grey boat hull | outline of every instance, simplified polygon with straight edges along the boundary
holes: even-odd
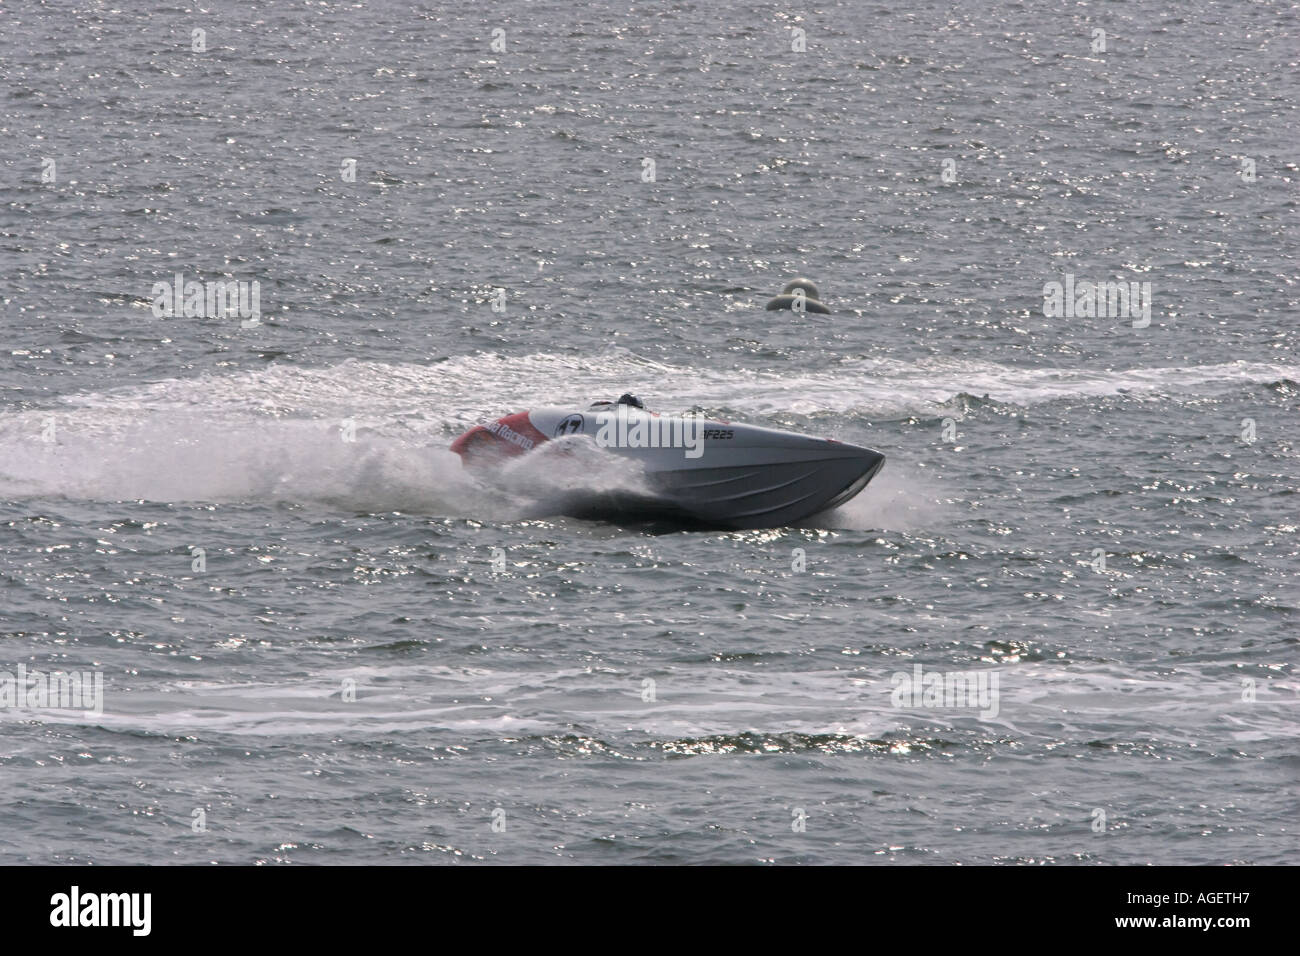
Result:
[[[581,412],[558,408],[544,408],[512,415],[465,433],[452,444],[467,466],[534,453],[543,445],[563,449],[565,442],[590,441],[609,453],[638,463],[642,486],[634,490],[582,487],[552,500],[557,513],[617,520],[665,520],[736,529],[780,527],[797,523],[842,504],[862,491],[883,466],[886,457],[878,451],[842,442],[756,426],[693,417],[663,416],[624,406],[596,406]]]

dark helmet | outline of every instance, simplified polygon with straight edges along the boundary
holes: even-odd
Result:
[[[786,284],[781,294],[768,301],[765,308],[770,311],[785,309],[798,312],[830,314],[831,310],[821,301],[819,291],[814,283],[805,278],[798,278]]]
[[[819,291],[814,283],[809,280],[802,278],[798,278],[786,284],[782,290],[783,295],[793,294],[797,290],[802,290],[807,298],[811,300],[820,301]]]
[[[638,398],[630,393],[624,393],[615,404],[622,405],[626,405],[640,409],[644,409],[645,407],[642,401]]]

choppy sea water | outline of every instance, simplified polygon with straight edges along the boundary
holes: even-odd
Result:
[[[103,714],[14,705],[0,708],[0,813],[8,862],[591,863],[1284,863],[1296,853],[1300,475],[1297,327],[1296,6],[940,4],[570,6],[512,2],[461,12],[423,4],[172,7],[145,14],[98,4],[1,11],[0,308],[0,670],[100,674]],[[849,506],[796,528],[726,533],[539,517],[535,498],[572,476],[529,473],[490,488],[468,479],[445,445],[467,426],[536,404],[575,404],[629,390],[660,411],[686,410],[865,443],[889,456],[883,473]],[[175,275],[260,282],[262,321],[154,316],[152,287]],[[1151,283],[1150,324],[1124,316],[1045,316],[1043,286],[1066,278]],[[952,707],[896,694],[919,664],[923,673],[997,676],[996,708]],[[798,273],[817,279],[832,316],[764,312],[763,302]]]

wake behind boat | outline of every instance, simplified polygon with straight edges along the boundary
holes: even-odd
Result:
[[[464,466],[485,475],[522,456],[535,456],[543,449],[577,449],[580,441],[638,464],[643,474],[644,490],[582,490],[563,497],[556,510],[579,517],[664,518],[737,529],[776,527],[792,524],[849,501],[869,483],[886,460],[880,452],[831,439],[816,438],[779,430],[693,416],[666,416],[647,411],[635,397],[626,394],[615,403],[599,402],[582,411],[550,406],[516,413],[466,431],[451,444]]]

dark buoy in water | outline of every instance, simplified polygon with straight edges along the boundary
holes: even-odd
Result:
[[[828,314],[832,311],[820,301],[819,292],[815,284],[805,278],[798,278],[786,284],[781,294],[768,301],[765,309],[771,311],[786,309],[797,312],[810,312],[824,314]]]

